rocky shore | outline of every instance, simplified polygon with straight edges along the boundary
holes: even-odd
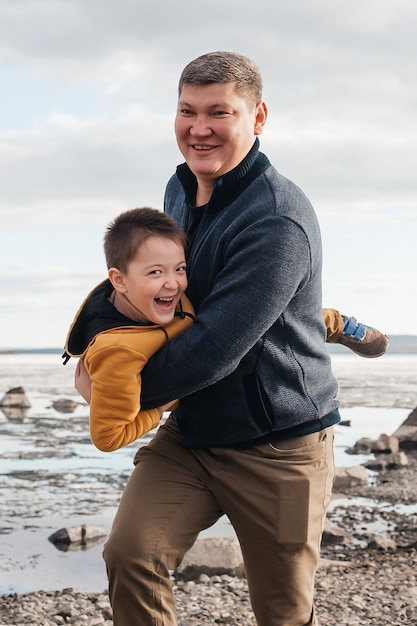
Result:
[[[408,462],[405,466],[380,471],[372,484],[352,484],[336,495],[328,516],[332,531],[325,532],[320,566],[316,582],[316,602],[321,624],[325,626],[358,626],[371,624],[379,626],[415,625],[417,621],[417,495],[415,487],[417,472],[417,453],[411,449],[406,453]],[[75,593],[71,588],[51,592],[39,591],[34,593],[4,595],[0,597],[0,625],[50,626],[73,624],[87,626],[111,626],[112,620],[107,593]],[[179,626],[223,624],[243,626],[255,626],[244,576],[200,573],[195,580],[175,580],[174,585],[177,604]]]
[[[334,495],[323,540],[322,557],[316,580],[316,603],[321,626],[359,626],[363,625],[392,626],[417,625],[417,491],[415,487],[417,474],[417,412],[415,408],[402,427],[399,450],[384,450],[383,445],[395,446],[394,438],[375,442],[376,451],[372,466],[373,480],[361,481],[361,466],[355,466],[335,483]],[[45,409],[46,398],[36,415],[36,411],[20,417],[10,416],[1,424],[0,432],[11,444],[3,454],[6,463],[33,463],[33,467],[12,470],[0,484],[3,524],[0,530],[4,537],[12,537],[19,520],[33,520],[35,514],[41,520],[51,515],[64,517],[68,510],[88,522],[89,516],[103,507],[116,504],[130,469],[114,472],[114,466],[103,472],[103,460],[89,456],[88,474],[75,469],[80,463],[79,451],[91,454],[82,406],[71,413],[71,429],[66,429],[55,408]],[[216,571],[203,560],[199,567],[176,572],[174,583],[179,626],[226,624],[241,626],[255,626],[245,578],[239,567]],[[92,593],[80,592],[68,587],[42,591],[41,584],[36,592],[0,594],[0,624],[4,626],[58,626],[64,624],[83,626],[112,626],[112,615],[106,589]],[[38,466],[46,459],[55,459],[58,469],[60,460],[74,460],[74,470],[50,472]],[[18,562],[3,562],[4,587]],[[362,406],[371,393],[368,376],[363,394],[354,401]],[[388,385],[382,378],[379,387],[375,386],[375,399]],[[394,386],[395,394],[404,398],[404,389]],[[405,406],[415,406],[415,398],[410,396]],[[404,406],[394,396],[392,406]],[[349,396],[359,391],[356,381]],[[361,441],[361,449],[373,443]],[[410,390],[415,388],[410,379]],[[33,578],[38,576],[34,567]]]
[[[324,564],[318,571],[316,586],[316,603],[321,626],[355,626],[368,625],[383,626],[416,625],[417,619],[416,550],[385,554],[377,551],[365,554],[345,555],[354,557],[346,565]],[[14,594],[0,597],[0,625],[48,626],[70,624],[89,626],[112,626],[111,611],[107,594],[74,593],[70,588],[59,591],[30,593],[22,595]],[[178,626],[207,626],[215,624],[242,626],[256,626],[249,602],[246,581],[237,577],[201,575],[197,581],[175,583],[178,617]]]

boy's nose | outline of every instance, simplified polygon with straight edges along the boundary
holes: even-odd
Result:
[[[167,277],[164,283],[164,286],[166,289],[175,290],[178,288],[178,281],[177,277],[173,275],[174,276],[171,276]]]

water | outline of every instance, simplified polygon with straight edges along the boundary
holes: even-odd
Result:
[[[63,366],[59,355],[0,355],[0,397],[12,387],[23,386],[31,405],[25,416],[9,418],[0,410],[0,593],[23,592],[39,589],[56,589],[70,586],[79,591],[103,591],[107,585],[101,554],[102,544],[87,550],[60,552],[47,539],[52,533],[65,526],[85,524],[103,525],[108,533],[122,491],[132,469],[132,460],[138,446],[149,440],[151,434],[123,449],[109,454],[98,451],[90,442],[88,431],[88,409],[73,388],[74,360]],[[333,369],[339,382],[342,420],[350,422],[350,427],[338,425],[335,430],[335,453],[337,466],[357,465],[366,458],[346,454],[345,450],[362,437],[378,438],[381,433],[392,434],[417,404],[417,355],[388,355],[376,360],[363,359],[349,354],[332,356]],[[233,536],[233,529],[223,517],[214,527],[204,532],[203,536]],[[80,403],[71,414],[59,413],[51,404],[61,398],[70,398]]]

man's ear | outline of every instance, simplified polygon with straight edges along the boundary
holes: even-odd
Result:
[[[266,122],[268,114],[268,110],[265,102],[261,101],[262,102],[257,103],[255,111],[255,116],[254,135],[258,135],[262,134],[263,128]]]
[[[125,274],[115,267],[111,267],[108,271],[108,277],[114,288],[114,289],[120,293],[127,293],[127,287],[125,283]]]

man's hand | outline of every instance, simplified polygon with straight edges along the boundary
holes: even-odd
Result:
[[[91,398],[91,380],[85,367],[83,359],[79,359],[76,367],[75,374],[74,385],[78,392],[88,404],[90,404]]]

